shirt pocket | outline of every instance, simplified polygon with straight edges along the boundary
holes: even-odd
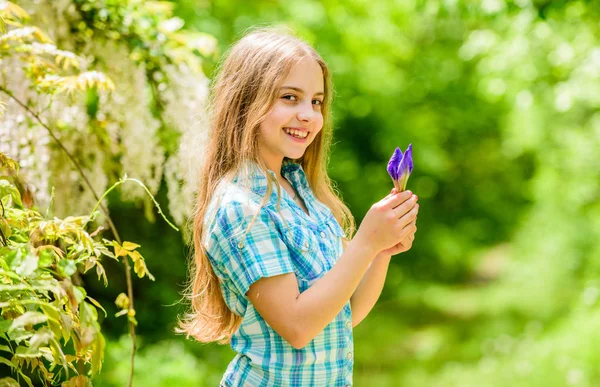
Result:
[[[327,234],[320,234],[326,238],[328,246],[326,254],[326,270],[330,270],[333,266],[338,260],[342,254],[344,249],[343,244],[343,240],[346,236],[345,232],[335,219],[332,217],[327,220],[325,225],[321,229]]]
[[[299,224],[290,223],[288,228],[283,232],[283,238],[289,248],[295,271],[297,278],[300,281],[311,283],[315,279],[321,277],[325,270],[323,259],[320,254],[319,243],[311,231],[306,227]]]

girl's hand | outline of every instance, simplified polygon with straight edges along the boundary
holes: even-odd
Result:
[[[398,193],[394,188],[391,193],[380,201],[374,204],[366,214],[357,232],[356,237],[363,243],[369,247],[376,253],[388,250],[393,253],[395,251],[409,248],[412,243],[411,238],[411,234],[413,239],[416,228],[415,224],[419,205],[416,203],[418,198],[409,191],[405,191]]]
[[[415,234],[417,230],[416,223],[416,217],[415,220],[409,224],[406,228],[407,234],[405,238],[395,245],[391,247],[380,252],[381,255],[393,256],[394,255],[408,251],[412,246],[412,244],[415,238]],[[390,194],[397,192],[395,187]]]
[[[417,229],[416,224],[414,227],[414,231],[401,241],[397,244],[391,247],[380,252],[380,255],[387,256],[391,256],[408,251],[412,246],[415,237],[414,235]]]

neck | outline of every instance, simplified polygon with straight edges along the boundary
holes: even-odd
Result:
[[[268,169],[274,172],[278,180],[281,182],[283,179],[281,172],[282,165],[283,161],[283,158],[278,157],[274,157],[268,158],[262,157],[262,160],[265,164]]]

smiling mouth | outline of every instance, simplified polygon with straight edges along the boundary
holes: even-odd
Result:
[[[304,131],[293,129],[287,128],[283,128],[284,133],[285,132],[289,135],[295,138],[300,139],[305,139],[308,135],[308,131]]]

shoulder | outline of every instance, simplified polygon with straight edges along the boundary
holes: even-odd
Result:
[[[220,185],[215,192],[212,199],[205,219],[205,223],[209,231],[212,231],[215,227],[219,227],[225,234],[231,234],[246,226],[256,217],[256,220],[264,220],[269,217],[269,212],[266,207],[262,206],[262,198],[251,191],[231,182],[227,182]]]

